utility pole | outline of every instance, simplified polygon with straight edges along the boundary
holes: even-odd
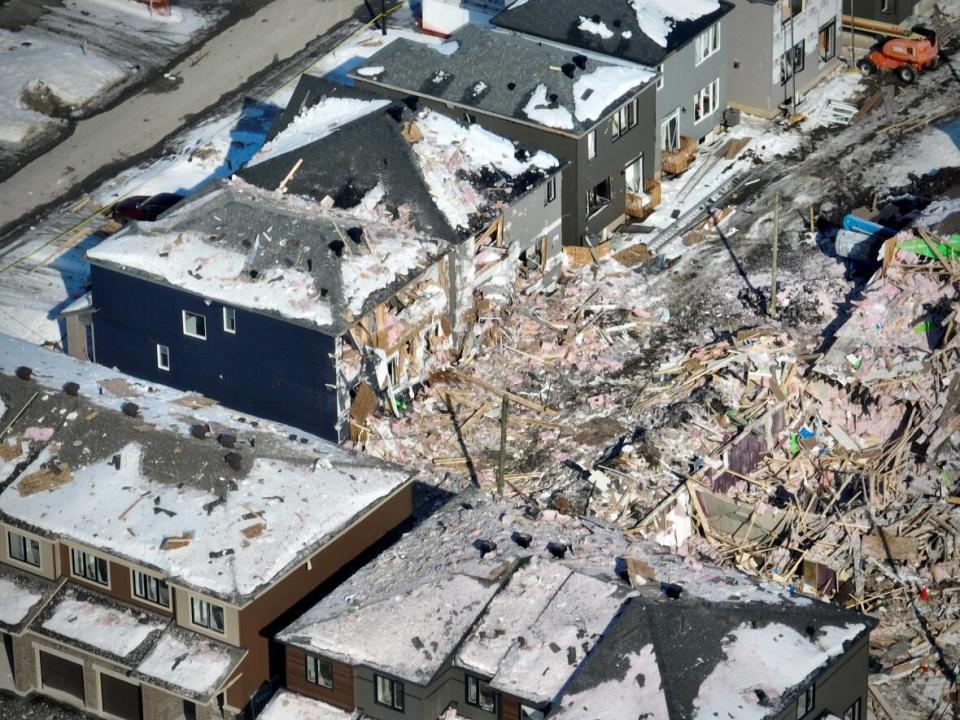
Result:
[[[776,305],[777,283],[778,256],[779,236],[779,224],[780,196],[778,192],[775,196],[774,215],[773,220],[774,226],[772,256],[772,273],[771,278],[770,313],[771,317],[776,317],[777,308]]]
[[[505,470],[505,460],[507,436],[507,424],[509,408],[509,402],[505,395],[502,399],[500,422],[500,443],[497,482],[497,488],[498,494],[501,498],[504,494]]]

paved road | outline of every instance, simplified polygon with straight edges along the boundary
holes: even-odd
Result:
[[[274,0],[252,16],[242,19],[205,43],[169,72],[183,79],[174,89],[161,93],[145,91],[132,96],[115,108],[77,123],[74,133],[46,154],[34,160],[0,185],[0,237],[36,210],[59,199],[74,187],[108,165],[144,152],[183,125],[185,117],[206,109],[223,95],[239,88],[248,78],[279,60],[289,59],[317,37],[352,15],[359,3],[355,0]]]

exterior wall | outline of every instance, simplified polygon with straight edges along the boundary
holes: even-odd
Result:
[[[22,570],[53,580],[58,576],[56,549],[56,544],[48,539],[21,529],[12,525],[0,524],[0,561]],[[12,532],[38,541],[40,548],[40,567],[21,562],[9,556],[9,539],[8,532]]]
[[[422,7],[422,23],[424,31],[436,34],[449,35],[464,25],[471,23],[486,24],[498,12],[502,11],[506,3],[502,1],[491,0],[477,3],[467,1],[462,3],[455,0],[424,0]]]
[[[270,642],[275,630],[270,628],[300,600],[407,519],[412,512],[412,485],[407,483],[389,499],[356,523],[312,557],[310,561],[299,566],[267,591],[239,611],[239,645],[249,651],[233,679],[240,678],[227,691],[227,706],[242,710],[263,683],[281,677],[283,673],[282,658],[271,664]]]
[[[720,42],[718,51],[697,65],[696,60],[696,41],[692,40],[663,61],[663,87],[656,91],[657,117],[656,129],[658,136],[655,167],[659,168],[662,140],[660,136],[662,122],[679,108],[679,119],[680,135],[701,140],[723,122],[723,111],[727,106],[728,79],[727,74],[727,58],[730,28],[728,21],[729,13],[718,21],[720,25]],[[698,122],[694,123],[694,95],[715,79],[719,79],[719,96],[715,111]]]
[[[510,252],[508,256],[511,260],[516,261],[520,253],[531,250],[539,252],[540,238],[547,236],[547,257],[541,259],[549,265],[555,265],[562,252],[562,204],[563,180],[561,171],[554,175],[556,186],[556,198],[551,202],[547,202],[547,183],[540,184],[525,195],[512,203],[504,210],[504,229]],[[544,285],[550,285],[559,273],[558,265],[555,273],[545,272]]]
[[[798,96],[806,92],[839,64],[842,23],[842,0],[805,0],[804,10],[784,24],[780,3],[770,4],[750,0],[738,4],[730,15],[731,45],[729,57],[730,67],[729,101],[733,106],[768,117],[779,113],[779,107],[793,96],[794,83],[792,78],[781,84],[780,59],[785,51],[804,41],[804,68],[796,74],[796,89]],[[835,22],[834,58],[822,63],[819,59],[818,32],[831,22]]]
[[[843,13],[852,14],[855,19],[866,19],[896,24],[900,23],[912,15],[922,13],[926,8],[921,9],[921,6],[929,4],[924,2],[916,3],[912,0],[843,0]]]
[[[223,328],[223,304],[205,301],[202,297],[94,265],[90,270],[96,311],[93,316],[97,362],[144,379],[203,394],[231,408],[293,425],[336,442],[337,413],[332,338],[308,328],[236,307],[237,334],[226,333]],[[182,327],[182,310],[203,314],[206,318],[207,340],[185,336]],[[170,371],[157,368],[157,343],[170,347]]]
[[[349,666],[326,659],[332,665],[333,673],[333,688],[327,688],[306,681],[306,653],[298,648],[286,646],[285,651],[286,673],[286,687],[305,696],[311,697],[352,712],[355,706],[354,694],[353,669]]]
[[[173,588],[175,597],[174,602],[176,609],[175,623],[189,630],[235,646],[241,646],[239,613],[237,609],[221,600],[181,588]],[[219,633],[193,623],[192,618],[192,603],[190,599],[194,597],[201,599],[223,608],[224,620],[224,633]]]

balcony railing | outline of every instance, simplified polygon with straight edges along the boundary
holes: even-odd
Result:
[[[684,136],[680,136],[680,147],[676,150],[664,150],[662,154],[662,171],[670,175],[680,175],[692,164],[696,157],[698,144],[695,138]]]
[[[630,217],[639,220],[643,220],[653,212],[659,205],[661,201],[661,184],[653,178],[644,178],[644,192],[639,194],[626,191],[626,201],[625,214]]]

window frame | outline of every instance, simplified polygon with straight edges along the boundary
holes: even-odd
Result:
[[[843,716],[843,720],[862,720],[862,709],[861,698],[857,698],[844,712]]]
[[[555,201],[557,196],[556,183],[556,175],[555,175],[548,178],[546,182],[546,196],[545,205],[549,205]]]
[[[837,57],[837,45],[836,20],[833,19],[824,25],[818,30],[817,44],[818,48],[818,60],[821,65],[825,65]],[[821,37],[825,31],[830,31],[830,50],[829,55],[825,56],[822,51]]]
[[[197,627],[219,635],[226,635],[226,617],[225,608],[201,597],[192,594],[190,598],[191,612],[191,624]],[[198,618],[197,613],[198,605],[201,610],[201,616],[204,612],[202,607],[206,606],[208,617],[210,624],[205,624],[201,622],[202,618]],[[212,620],[215,615],[214,610],[220,610],[221,628],[219,629],[213,626]]]
[[[596,144],[597,138],[596,129],[591,129],[587,135],[587,157],[588,161],[595,159],[597,154],[597,149]]]
[[[182,310],[182,329],[185,336],[206,341],[207,337],[207,329],[206,316],[202,314],[193,312],[192,311]],[[203,327],[203,335],[189,331],[187,326],[188,316],[201,319]]]
[[[783,86],[794,77],[795,74],[802,72],[805,68],[805,39],[801,38],[795,45],[784,52],[781,56],[780,60],[781,74],[781,86]],[[791,58],[790,65],[790,74],[786,72],[788,56]],[[799,57],[799,66],[797,61]]]
[[[660,63],[657,67],[656,91],[662,90],[665,84],[664,73],[664,65]]]
[[[716,22],[695,38],[695,67],[700,65],[715,54],[719,52],[721,40],[720,35],[720,23]]]
[[[103,587],[110,588],[110,572],[109,561],[105,558],[90,552],[73,547],[70,547],[70,572],[73,577]],[[91,577],[87,575],[87,571],[90,567],[89,561],[93,560],[93,575],[98,576],[102,566],[104,579],[102,580],[97,577]],[[82,563],[82,570],[78,573],[78,558]]]
[[[34,568],[41,568],[42,564],[42,559],[40,543],[38,539],[7,529],[8,547],[8,557],[15,562]],[[17,557],[14,553],[14,538],[22,542],[23,558]],[[28,549],[33,547],[35,544],[36,559],[35,563],[30,560],[30,553]]]
[[[157,368],[165,371],[171,371],[171,356],[169,346],[158,343],[156,344],[157,362]],[[166,360],[163,359],[165,355]]]
[[[880,5],[880,13],[888,15],[895,14],[896,8],[896,4],[895,0],[881,0]]]
[[[610,177],[607,176],[592,188],[586,191],[586,217],[590,218],[609,206],[612,200],[612,185]],[[595,195],[597,199],[602,199],[604,202],[597,202],[591,211],[591,194]],[[597,192],[597,188],[606,183],[606,197]]]
[[[236,308],[225,306],[222,309],[223,331],[228,334],[234,335],[237,333],[236,312]]]
[[[716,113],[719,105],[719,77],[713,80],[696,93],[695,92],[693,105],[694,115],[694,125],[697,125]],[[705,97],[710,97],[710,108],[709,112],[704,112],[702,104]],[[696,116],[699,111],[699,117]]]
[[[334,686],[333,681],[333,663],[330,661],[311,654],[305,654],[305,679],[307,683],[327,689],[332,690]],[[324,680],[323,674],[320,671],[321,665],[329,667],[329,680]],[[311,666],[313,669],[313,679],[311,679]]]
[[[545,714],[543,710],[521,703],[520,702],[519,713],[519,717],[523,720],[525,718],[533,718],[533,720],[544,720]],[[525,717],[524,713],[525,710],[529,711]]]
[[[134,599],[166,609],[171,609],[171,600],[172,594],[170,586],[164,579],[149,573],[131,567],[131,594]],[[150,598],[148,589],[143,596],[137,592],[138,588],[138,576],[144,578],[145,582],[153,581],[156,587],[157,600]],[[164,590],[166,595],[166,603],[161,602],[160,599]]]
[[[476,675],[465,674],[465,703],[470,706],[475,707],[488,712],[496,713],[498,705],[498,695],[496,691],[490,687],[489,682]],[[489,706],[483,703],[483,689],[485,685],[487,692],[491,694],[492,698],[492,702]],[[474,689],[474,699],[471,701],[471,689]]]
[[[805,687],[803,692],[798,696],[797,703],[797,709],[796,716],[797,720],[801,720],[809,715],[814,709],[816,705],[815,683],[811,683]]]
[[[806,8],[806,0],[780,0],[782,26],[783,25],[787,24],[791,19],[803,13]],[[793,5],[799,1],[799,10],[793,11]],[[790,10],[789,15],[784,12],[785,8]]]
[[[374,673],[374,697],[375,703],[399,712],[404,712],[405,702],[405,691],[403,682],[380,674]],[[389,686],[390,690],[390,702],[381,701],[381,682]],[[399,693],[396,692],[399,687]]]

